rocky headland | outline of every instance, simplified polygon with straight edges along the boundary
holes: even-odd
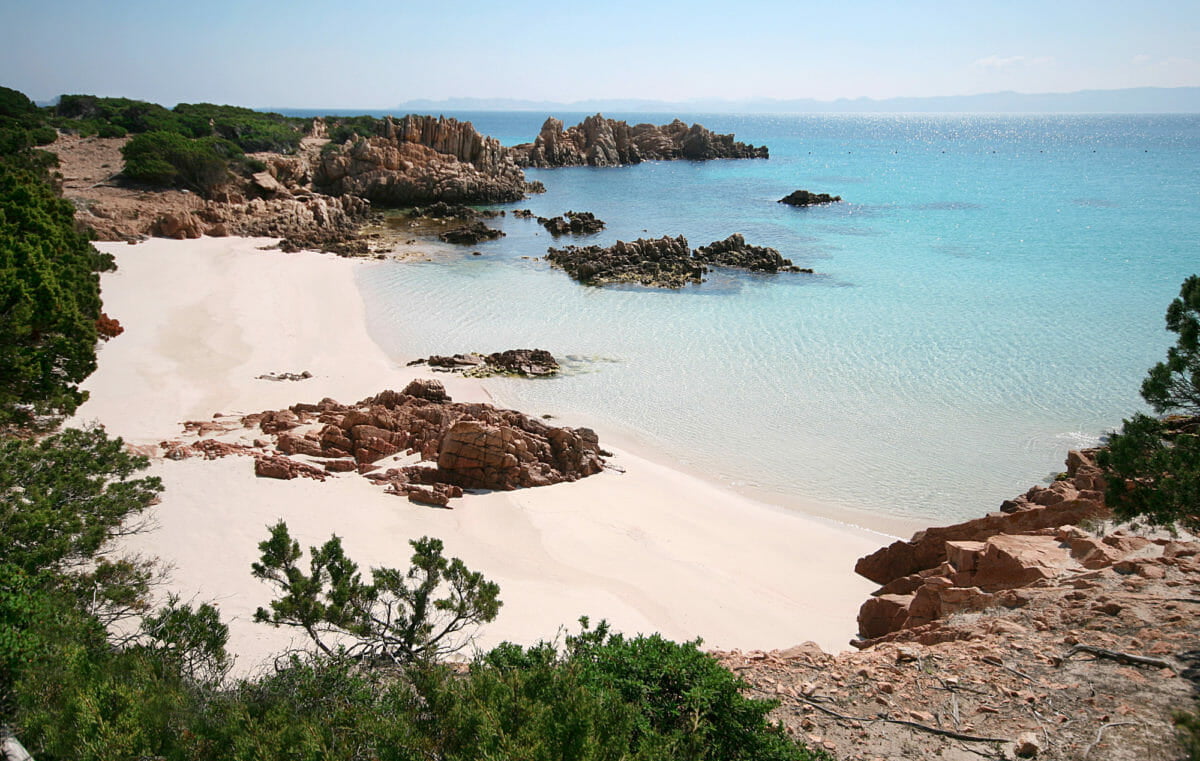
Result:
[[[601,113],[588,117],[578,125],[565,129],[562,121],[552,117],[546,120],[534,142],[515,146],[512,150],[517,164],[522,167],[549,168],[577,166],[610,167],[635,164],[650,160],[705,160],[727,158],[768,158],[768,148],[737,142],[732,134],[716,134],[698,124],[688,125],[677,119],[666,125],[639,124],[630,126],[627,122],[605,118]]]
[[[782,701],[775,714],[792,733],[849,761],[891,758],[1167,759],[1179,757],[1171,726],[1172,711],[1188,705],[1200,681],[1200,632],[1193,623],[1200,604],[1200,543],[1191,537],[1112,526],[1104,499],[1105,477],[1091,449],[1068,454],[1067,471],[1049,486],[1036,486],[985,517],[950,526],[927,529],[858,560],[857,572],[883,586],[860,608],[858,651],[834,656],[809,643],[783,651],[718,653],[723,662],[746,678],[756,694]]]
[[[714,242],[693,252],[684,236],[637,240],[630,242],[620,241],[609,247],[596,246],[549,248],[546,257],[553,265],[562,268],[575,280],[588,285],[602,285],[614,283],[631,283],[656,287],[679,288],[691,283],[702,283],[709,265],[740,268],[763,272],[813,273],[811,269],[797,267],[775,249],[748,245],[741,234],[735,234],[722,241]]]
[[[572,481],[601,472],[606,454],[592,429],[555,427],[521,413],[488,405],[453,402],[439,381],[417,379],[400,392],[390,390],[348,406],[330,399],[242,416],[215,416],[213,420],[185,423],[185,430],[199,438],[194,442],[164,441],[159,446],[168,460],[200,456],[210,459],[232,455],[253,456],[257,476],[288,480],[300,477],[322,480],[335,473],[358,472],[389,492],[422,504],[446,506],[450,499],[463,496],[463,489],[508,490]],[[257,429],[263,437],[252,446],[210,438],[245,429]],[[394,467],[384,467],[383,460],[397,461]]]
[[[353,195],[365,198],[377,205],[400,208],[438,201],[457,204],[477,204],[515,201],[523,198],[528,189],[524,176],[511,151],[494,139],[479,134],[469,122],[460,122],[453,118],[409,115],[397,121],[385,117],[375,137],[353,136],[343,143],[323,150],[312,174],[313,188],[331,195]]]
[[[347,254],[369,253],[371,243],[360,234],[374,208],[431,205],[429,213],[459,215],[455,204],[503,202],[517,200],[541,187],[528,184],[510,152],[496,140],[479,134],[469,122],[425,116],[408,116],[397,121],[387,118],[379,121],[374,136],[352,135],[340,144],[331,142],[325,122],[318,118],[295,154],[261,153],[251,155],[264,169],[246,176],[233,175],[206,198],[181,190],[149,190],[121,182],[123,138],[61,136],[50,148],[60,157],[64,196],[76,205],[78,224],[95,232],[99,240],[135,240],[155,236],[181,239],[214,236],[279,237],[285,250],[312,248]]]

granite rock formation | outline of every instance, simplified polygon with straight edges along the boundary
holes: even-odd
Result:
[[[350,138],[342,145],[324,151],[313,175],[313,187],[333,195],[358,195],[382,206],[403,207],[439,201],[458,204],[507,202],[521,199],[527,190],[524,175],[513,159],[512,153],[495,139],[478,134],[470,122],[460,122],[453,118],[409,115],[397,121],[386,117],[379,136]]]
[[[551,168],[573,166],[607,167],[636,164],[646,160],[705,160],[723,158],[768,158],[768,149],[764,146],[757,147],[735,141],[733,134],[715,134],[697,123],[690,126],[677,119],[665,125],[638,124],[634,126],[596,114],[588,117],[579,124],[564,130],[562,121],[552,117],[546,120],[534,142],[515,146],[512,150],[517,164],[522,167]]]
[[[1104,501],[1105,478],[1095,459],[1095,449],[1070,452],[1065,475],[1047,487],[1035,486],[1018,498],[1004,502],[999,512],[952,526],[932,528],[918,533],[909,541],[899,541],[857,561],[855,572],[883,586],[862,607],[858,617],[861,643],[866,645],[894,632],[926,626],[954,613],[1020,603],[1021,594],[1011,591],[1080,571],[1110,566],[1127,561],[1135,565],[1148,557],[1144,550],[1153,543],[1148,539],[1119,533],[1096,539],[1076,526],[1110,516]]]
[[[439,381],[419,378],[399,392],[389,390],[349,406],[330,399],[243,416],[229,421],[196,421],[190,430],[224,433],[245,428],[256,429],[274,441],[274,454],[264,439],[258,448],[206,439],[190,445],[167,441],[161,445],[167,457],[253,455],[259,477],[287,479],[304,476],[322,480],[332,473],[356,471],[391,492],[422,504],[445,506],[450,499],[461,496],[463,489],[509,490],[577,480],[601,472],[605,455],[593,430],[555,427],[521,413],[484,404],[453,403]],[[434,464],[400,464],[383,470],[380,461],[413,456]]]

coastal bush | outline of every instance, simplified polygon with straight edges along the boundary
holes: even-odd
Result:
[[[383,122],[382,120],[371,116],[364,115],[353,117],[331,117],[328,121],[328,136],[333,144],[341,144],[354,137],[373,137],[379,135]]]
[[[1195,429],[1174,427],[1172,420],[1162,420],[1139,414],[1124,422],[1121,431],[1111,434],[1106,447],[1098,452],[1098,462],[1108,470],[1107,502],[1121,520],[1143,519],[1152,525],[1165,526],[1179,525],[1189,530],[1200,531],[1200,437]]]
[[[59,197],[42,172],[32,167],[41,160],[29,152],[10,161],[0,161],[0,423],[30,422],[42,415],[71,413],[86,396],[76,385],[95,369],[96,321],[100,314],[99,271],[112,268],[112,257],[99,254],[84,235],[75,230],[73,205]]]
[[[310,572],[306,575],[299,565],[302,554],[299,543],[292,539],[284,521],[270,527],[271,536],[259,544],[261,559],[252,565],[253,575],[274,585],[283,595],[270,602],[270,610],[259,608],[254,615],[257,621],[300,628],[325,655],[335,655],[335,648],[322,637],[331,633],[343,640],[337,651],[357,659],[403,663],[433,660],[463,648],[469,641],[457,635],[465,629],[494,620],[499,611],[498,586],[471,570],[458,558],[445,559],[441,540],[425,537],[409,542],[413,549],[412,566],[405,572],[389,568],[372,568],[372,583],[363,583],[357,564],[345,556],[339,537],[333,535],[321,548],[310,547]]]
[[[242,153],[235,144],[222,138],[213,137],[193,139],[173,132],[155,131],[134,136],[122,149],[125,176],[132,180],[158,186],[176,186],[192,189],[206,196],[229,179],[229,161],[242,159]]]
[[[233,142],[244,152],[266,152],[293,153],[299,146],[300,140],[311,124],[311,119],[302,119],[240,107],[207,103],[189,104],[180,103],[174,108],[173,112],[187,124],[194,125],[197,137],[213,134]]]
[[[186,132],[186,127],[176,114],[158,104],[124,98],[107,98],[82,94],[63,94],[54,109],[54,115],[61,119],[91,124],[93,129],[102,124],[114,125],[130,133],[161,131]],[[68,126],[67,122],[59,121],[61,125]]]
[[[1191,415],[1200,415],[1200,275],[1192,275],[1183,282],[1180,289],[1180,296],[1169,305],[1166,315],[1166,328],[1177,335],[1176,344],[1169,348],[1166,360],[1155,365],[1150,371],[1141,388],[1142,397],[1159,413],[1176,412]]]
[[[1121,430],[1110,435],[1107,446],[1098,453],[1098,462],[1108,469],[1106,497],[1115,514],[1123,520],[1141,518],[1153,525],[1169,526],[1180,525],[1191,530],[1200,530],[1200,418],[1185,415],[1200,415],[1200,276],[1192,275],[1183,281],[1179,297],[1169,305],[1166,315],[1167,329],[1178,335],[1177,344],[1169,348],[1166,360],[1152,367],[1141,388],[1142,397],[1159,413],[1180,412],[1186,414],[1159,419],[1140,414],[1124,422]]]

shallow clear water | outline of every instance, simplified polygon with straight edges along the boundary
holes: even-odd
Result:
[[[711,116],[689,119],[771,149],[770,161],[660,162],[624,168],[530,171],[549,191],[510,206],[553,217],[570,209],[594,212],[609,225],[602,234],[558,245],[684,234],[695,248],[739,231],[753,244],[770,246],[819,274],[766,276],[716,269],[705,284],[676,291],[579,285],[538,258],[554,241],[534,220],[494,219],[508,237],[423,261],[393,262],[365,268],[360,280],[377,340],[398,357],[537,346],[572,359],[566,376],[550,381],[491,380],[502,402],[535,413],[578,416],[627,430],[681,463],[778,497],[814,498],[836,508],[927,521],[973,517],[1061,469],[1066,449],[1091,444],[1139,408],[1140,379],[1171,343],[1162,316],[1185,276],[1200,271],[1200,116]],[[469,114],[479,129],[512,144],[534,137],[543,114]],[[796,188],[842,195],[844,204],[796,210],[775,201]],[[671,117],[637,115],[636,120],[660,123]]]

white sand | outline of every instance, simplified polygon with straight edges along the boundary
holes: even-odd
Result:
[[[447,510],[418,507],[350,473],[321,482],[257,479],[249,458],[155,462],[151,472],[162,477],[167,490],[152,515],[157,528],[127,541],[127,549],[159,556],[174,565],[170,587],[188,599],[218,602],[229,625],[240,671],[252,670],[287,645],[293,633],[250,621],[253,610],[269,601],[272,591],[249,575],[267,525],[283,517],[306,548],[337,533],[359,565],[407,567],[412,537],[438,536],[452,554],[499,584],[504,605],[499,618],[479,633],[483,647],[506,639],[526,643],[553,638],[562,624],[574,629],[577,617],[605,618],[627,633],[658,631],[674,639],[702,637],[710,648],[779,648],[811,639],[830,651],[843,650],[855,630],[855,614],[873,585],[853,574],[854,560],[885,542],[885,537],[756,502],[623,450],[611,462],[621,468],[566,485],[464,497]],[[182,242],[157,239],[138,245],[100,244],[116,256],[120,271],[103,277],[104,309],[125,327],[125,333],[101,348],[98,371],[83,385],[92,394],[73,422],[97,421],[135,445],[181,437],[184,420],[206,420],[216,413],[249,413],[327,397],[351,403],[387,388],[399,389],[421,372],[391,362],[367,334],[362,301],[354,282],[355,268],[378,265],[311,253],[290,254],[256,249],[267,240],[207,238]],[[486,382],[438,375],[456,400],[487,400]],[[256,380],[263,373],[306,371],[315,377],[298,383]]]

